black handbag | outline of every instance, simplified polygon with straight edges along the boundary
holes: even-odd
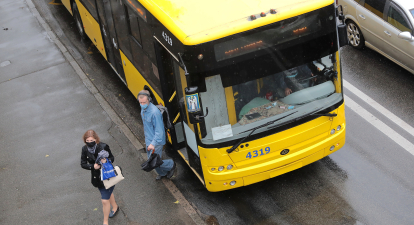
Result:
[[[161,158],[158,154],[152,153],[154,154],[151,154],[147,161],[142,164],[141,166],[143,171],[149,172],[163,164],[163,162]]]

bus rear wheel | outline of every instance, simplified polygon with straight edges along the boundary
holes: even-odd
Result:
[[[81,39],[85,39],[86,35],[84,29],[84,28],[79,11],[76,3],[73,3],[73,8],[72,6],[74,18],[75,19],[76,27],[80,35]]]

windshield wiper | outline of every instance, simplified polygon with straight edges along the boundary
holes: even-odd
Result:
[[[338,116],[335,114],[315,114],[319,111],[321,110],[326,106],[321,106],[323,107],[320,107],[316,109],[311,112],[296,118],[294,120],[288,121],[285,122],[271,127],[266,128],[269,129],[271,129],[285,125],[299,120],[304,118],[308,116],[316,115],[323,116]]]
[[[329,114],[331,113],[326,113],[328,114],[311,114],[314,116],[322,116],[335,117],[338,115],[335,113]]]
[[[293,114],[297,112],[298,111],[296,111],[282,117],[266,123],[252,129],[242,132],[243,133],[252,130],[247,136],[243,138],[235,145],[229,149],[227,149],[227,152],[230,153],[232,152],[242,143],[249,137],[253,134],[254,131],[260,128],[265,127],[272,124]]]

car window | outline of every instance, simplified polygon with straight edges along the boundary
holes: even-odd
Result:
[[[411,9],[410,11],[414,19],[414,9]]]
[[[383,18],[383,13],[385,6],[386,0],[365,0],[364,7],[372,12],[381,18]]]
[[[410,27],[408,23],[402,14],[392,6],[390,6],[388,13],[388,20],[387,18],[388,23],[389,23],[401,31],[411,31]]]

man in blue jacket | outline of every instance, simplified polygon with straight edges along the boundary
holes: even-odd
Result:
[[[141,108],[141,115],[143,122],[144,127],[145,141],[147,151],[148,159],[152,153],[158,154],[162,157],[163,148],[166,143],[166,137],[164,127],[163,119],[161,113],[157,107],[151,103],[151,99],[149,91],[143,90],[138,93],[138,98]],[[163,177],[172,178],[175,172],[176,167],[176,163],[171,159],[166,159],[168,160],[163,160],[163,164],[159,167],[155,169],[158,175],[155,179],[159,180]]]

